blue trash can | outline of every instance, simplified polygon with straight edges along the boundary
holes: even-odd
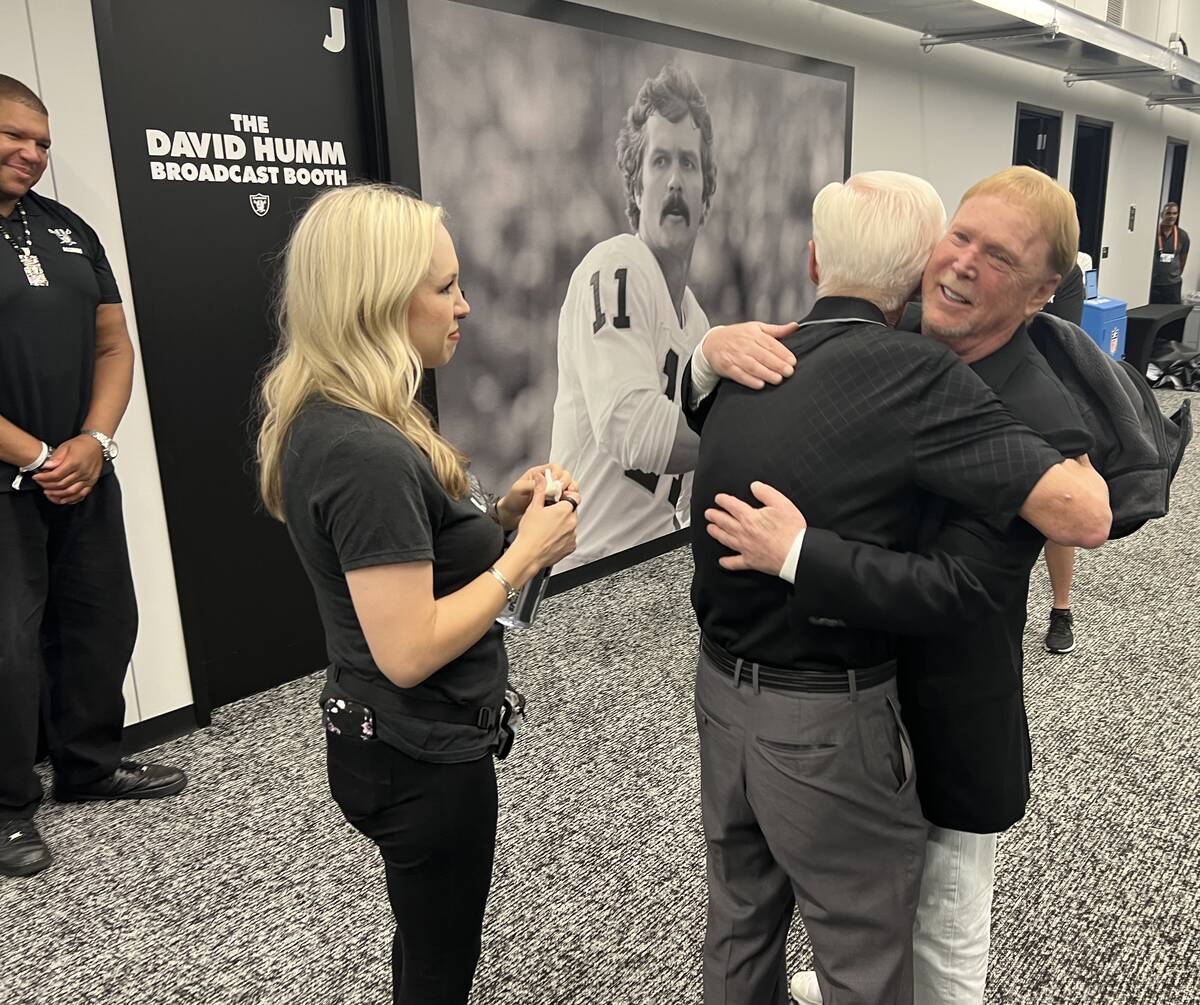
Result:
[[[1081,327],[1100,348],[1114,359],[1122,359],[1124,352],[1127,324],[1127,302],[1113,298],[1099,297],[1084,301]]]

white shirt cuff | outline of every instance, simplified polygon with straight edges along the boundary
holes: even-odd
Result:
[[[695,409],[701,401],[714,391],[720,380],[719,376],[709,363],[703,353],[703,345],[713,329],[709,329],[695,349],[691,358],[692,374],[689,408]]]
[[[779,573],[779,577],[794,585],[796,579],[798,564],[805,535],[807,528],[802,528],[794,540],[782,567]]]

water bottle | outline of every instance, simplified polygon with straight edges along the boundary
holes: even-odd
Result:
[[[541,601],[545,593],[551,572],[551,568],[543,568],[520,590],[515,603],[508,605],[495,620],[508,628],[523,629],[532,627]]]
[[[495,620],[508,628],[525,629],[532,627],[541,601],[545,594],[552,570],[548,566],[538,572],[521,589],[515,602],[507,605]],[[553,504],[559,501],[563,485],[551,476],[550,470],[546,468],[546,504]]]

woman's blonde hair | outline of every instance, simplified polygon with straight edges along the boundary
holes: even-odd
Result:
[[[418,400],[424,367],[408,331],[410,299],[429,271],[442,210],[394,186],[367,184],[329,190],[314,200],[297,223],[285,250],[278,309],[280,340],[262,381],[260,395],[261,424],[257,440],[260,492],[268,513],[283,521],[281,468],[291,425],[306,402],[317,398],[367,413],[393,426],[429,457],[438,480],[455,499],[467,493],[466,457],[436,432],[429,413]]]

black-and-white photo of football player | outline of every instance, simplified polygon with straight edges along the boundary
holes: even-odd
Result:
[[[558,329],[558,386],[554,409],[551,455],[589,489],[580,510],[577,552],[555,568],[561,572],[656,538],[686,525],[692,475],[700,442],[684,421],[678,398],[683,364],[710,326],[687,281],[696,239],[709,211],[716,186],[712,123],[705,98],[688,70],[670,62],[643,84],[628,111],[615,146],[627,196],[626,215],[635,233],[619,234],[593,246],[573,273],[560,314]]]

